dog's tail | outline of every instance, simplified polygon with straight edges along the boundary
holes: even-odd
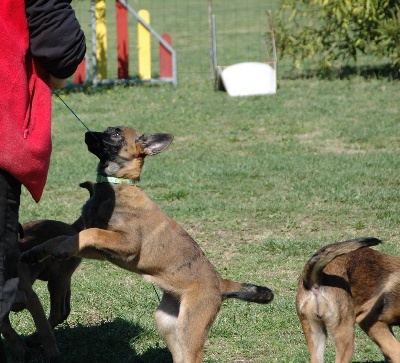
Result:
[[[86,181],[79,184],[80,187],[88,190],[89,194],[89,198],[93,197],[94,191],[93,183],[89,181]],[[83,231],[81,230],[85,229],[85,226],[82,215],[76,221],[72,223],[72,227],[78,232]]]
[[[267,287],[244,283],[238,283],[233,281],[227,280],[223,280],[223,291],[222,295],[223,299],[234,298],[250,302],[253,302],[262,304],[266,304],[272,301],[274,297],[272,290]]]
[[[362,238],[348,240],[327,245],[316,252],[310,259],[305,266],[303,271],[302,278],[304,287],[308,290],[318,283],[321,271],[333,260],[338,256],[349,253],[358,249],[376,245],[382,243],[382,241],[376,238],[370,237]]]
[[[89,194],[90,199],[94,194],[94,190],[93,183],[89,181],[86,181],[81,183],[78,185],[82,188],[87,189],[89,193]]]

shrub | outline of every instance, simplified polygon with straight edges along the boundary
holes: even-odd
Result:
[[[280,0],[280,7],[275,15],[277,47],[281,57],[289,56],[293,58],[295,66],[300,68],[306,59],[317,60],[321,66],[333,67],[335,60],[347,61],[353,59],[357,61],[358,54],[375,55],[387,58],[393,67],[400,68],[400,7],[397,0]]]

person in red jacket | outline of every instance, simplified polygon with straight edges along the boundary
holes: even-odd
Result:
[[[1,0],[0,13],[0,324],[5,314],[9,312],[16,299],[18,287],[16,267],[19,256],[18,241],[19,212],[21,185],[26,187],[36,202],[40,200],[46,181],[49,167],[51,150],[51,89],[62,88],[65,79],[72,75],[84,57],[86,50],[84,34],[68,0]],[[4,351],[0,340],[0,362],[6,362]]]

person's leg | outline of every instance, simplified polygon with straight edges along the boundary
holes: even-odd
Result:
[[[0,169],[0,324],[5,314],[9,312],[15,300],[18,288],[17,265],[19,257],[18,244],[19,209],[21,189],[21,183],[8,173]]]

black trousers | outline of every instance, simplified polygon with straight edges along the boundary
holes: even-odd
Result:
[[[19,256],[18,241],[19,212],[21,189],[21,183],[8,173],[0,169],[0,326],[5,314],[9,312],[15,299],[18,287],[17,266]]]

